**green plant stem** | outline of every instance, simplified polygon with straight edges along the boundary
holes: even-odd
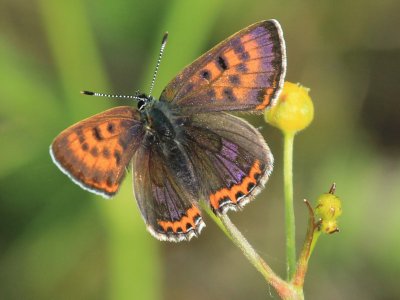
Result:
[[[299,300],[304,299],[303,293],[301,288],[294,287],[294,286],[280,278],[259,255],[232,222],[226,214],[224,214],[219,216],[219,220],[225,229],[224,231],[228,233],[230,238],[238,248],[242,251],[245,256],[249,261],[263,276],[267,282],[269,284],[274,287],[277,292],[282,299],[288,299]]]
[[[305,278],[308,268],[308,264],[311,254],[318,239],[320,235],[320,231],[316,229],[318,229],[318,225],[315,221],[314,211],[310,204],[307,200],[303,200],[307,206],[309,213],[309,221],[308,228],[306,236],[301,253],[298,260],[296,272],[294,276],[292,281],[294,286],[301,288],[303,287]]]
[[[219,218],[215,215],[207,204],[203,202],[200,203],[200,204],[202,208],[216,224],[223,232],[227,237],[233,241],[233,239],[232,237],[222,222],[220,218]]]
[[[293,151],[294,133],[286,132],[284,134],[284,186],[285,208],[286,237],[286,250],[287,272],[287,280],[289,281],[293,278],[296,267],[296,256],[295,233],[295,219],[293,203],[293,174],[292,170],[293,162]]]
[[[232,238],[232,240],[242,251],[246,257],[253,265],[265,278],[268,282],[281,281],[281,280],[263,260],[253,248],[246,239],[231,221],[227,215],[223,213],[219,218],[229,234]]]

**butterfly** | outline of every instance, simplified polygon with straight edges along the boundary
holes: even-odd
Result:
[[[216,215],[224,214],[228,211],[240,209],[255,197],[264,186],[273,168],[273,156],[261,134],[246,121],[226,112],[249,112],[262,113],[264,109],[274,105],[283,85],[286,71],[286,53],[282,30],[277,20],[267,20],[250,25],[220,43],[185,68],[165,87],[158,100],[147,94],[138,94],[129,97],[137,100],[137,106],[122,106],[113,108],[79,122],[63,131],[55,138],[50,147],[50,154],[54,163],[76,183],[86,190],[108,198],[117,193],[128,167],[132,163],[134,194],[139,208],[148,230],[156,239],[176,242],[197,237],[205,226],[199,207],[199,201],[204,200]],[[156,69],[157,71],[166,40],[165,35]],[[89,95],[101,96],[105,94],[84,92]]]

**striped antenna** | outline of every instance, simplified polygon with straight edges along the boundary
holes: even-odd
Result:
[[[130,95],[117,95],[100,93],[96,92],[88,91],[81,91],[81,94],[92,96],[104,97],[113,98],[133,99],[138,100],[142,100],[146,101],[147,100],[146,98]]]
[[[152,93],[157,75],[158,71],[161,61],[164,50],[167,42],[168,36],[168,32],[166,32],[163,37],[162,40],[161,46],[158,59],[155,70],[153,76],[152,82],[150,87],[149,96],[150,97]]]

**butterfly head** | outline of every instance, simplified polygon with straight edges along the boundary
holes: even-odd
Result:
[[[134,96],[136,96],[137,102],[137,109],[142,112],[143,111],[148,107],[151,107],[152,105],[156,100],[153,96],[149,96],[144,93],[138,93]]]

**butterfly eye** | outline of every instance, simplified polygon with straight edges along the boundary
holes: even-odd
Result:
[[[139,100],[137,104],[137,107],[139,111],[142,111],[146,105],[146,102],[143,100]]]

